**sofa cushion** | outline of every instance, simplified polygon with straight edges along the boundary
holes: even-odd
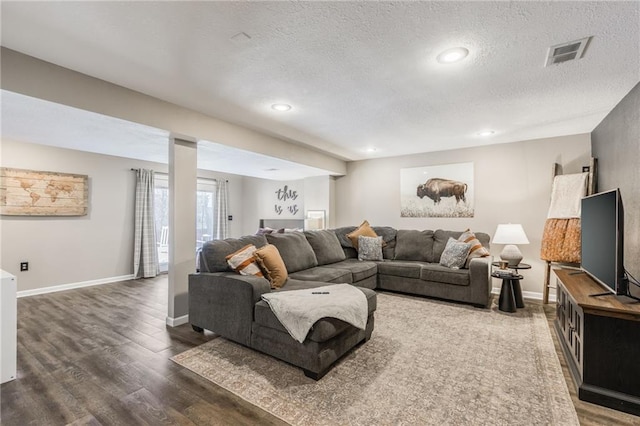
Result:
[[[382,251],[383,251],[383,257],[386,259],[393,259],[395,255],[396,240],[397,232],[395,228],[384,226],[374,226],[372,228],[377,235],[382,237],[384,243]]]
[[[420,276],[420,280],[463,286],[468,286],[470,282],[470,274],[468,269],[452,269],[436,264],[427,264],[422,266]]]
[[[305,231],[304,235],[314,251],[318,265],[323,265],[338,262],[344,260],[346,257],[341,245],[334,231],[330,230],[319,230],[315,231]]]
[[[356,226],[349,226],[347,227],[343,227],[337,228],[333,230],[340,243],[343,248],[354,248],[350,240],[346,235],[356,230]]]
[[[378,274],[397,276],[398,277],[413,278],[420,279],[421,267],[426,264],[424,262],[410,261],[385,261],[377,263]]]
[[[376,237],[378,236],[372,228],[367,220],[364,220],[362,224],[356,229],[347,235],[352,244],[353,248],[358,249],[358,236]]]
[[[417,231],[419,230],[397,230],[395,253],[394,260],[405,260],[431,262],[438,262],[439,258],[435,261],[433,255],[434,235],[433,231],[429,230]]]
[[[291,273],[315,267],[318,263],[314,251],[303,233],[299,232],[281,233],[266,234],[266,238],[269,243],[276,246],[286,266],[288,272]]]
[[[462,235],[462,231],[451,231],[438,229],[434,231],[433,257],[430,262],[435,263],[439,263],[442,254],[447,244],[449,238],[452,238],[456,240]]]
[[[383,241],[381,236],[375,237],[369,237],[361,235],[358,238],[358,260],[363,261],[382,261],[383,259],[382,245]]]
[[[237,251],[227,256],[226,259],[229,266],[236,272],[242,275],[255,275],[261,277],[263,276],[262,271],[258,265],[254,256],[256,248],[253,244],[249,244]]]
[[[341,333],[348,328],[352,326],[345,322],[334,318],[323,318],[316,322],[307,336],[309,340],[320,343],[328,340]],[[278,330],[288,334],[288,333],[271,310],[268,304],[263,301],[259,301],[254,308],[254,314],[255,322],[263,326]],[[373,313],[377,307],[377,299],[375,291],[369,289],[361,288],[367,299],[368,314]],[[310,288],[319,287],[329,284],[323,283],[314,283],[310,282],[299,288]],[[286,287],[278,291],[286,291],[291,290]]]
[[[350,271],[352,275],[352,283],[356,283],[372,276],[376,275],[378,270],[376,262],[364,261],[360,261],[356,259],[344,259],[346,260],[337,263],[331,264],[330,267],[336,269],[344,269]]]
[[[267,241],[264,235],[251,235],[235,239],[215,240],[205,242],[200,252],[199,265],[200,272],[219,272],[232,271],[226,260],[226,256],[235,252],[245,246],[251,244],[258,248],[266,245]]]
[[[286,267],[275,245],[268,244],[254,251],[254,256],[264,275],[270,282],[272,288],[279,288],[283,286],[287,280],[288,274]]]
[[[333,230],[341,245],[345,254],[346,258],[357,258],[357,250],[354,249],[347,235],[355,230],[357,228],[354,226],[345,227],[337,228]]]
[[[319,266],[300,271],[290,274],[291,277],[299,280],[310,281],[317,281],[335,283],[352,283],[352,275],[349,270],[332,268],[330,264],[329,266]]]
[[[464,267],[467,258],[472,245],[469,243],[459,241],[453,238],[449,238],[444,250],[441,256],[439,264],[446,267],[457,269]]]

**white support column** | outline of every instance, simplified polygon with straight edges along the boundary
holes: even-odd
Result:
[[[169,142],[169,266],[168,276],[169,280],[167,324],[171,326],[177,326],[188,322],[188,274],[195,272],[196,222],[197,162],[197,143],[171,138]]]

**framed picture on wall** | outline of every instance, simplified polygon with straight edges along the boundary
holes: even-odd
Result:
[[[0,214],[11,216],[82,216],[87,215],[89,205],[88,190],[88,176],[75,174],[7,168],[3,167],[0,170]]]
[[[401,169],[400,189],[401,197],[401,217],[446,217],[450,218],[474,216],[474,173],[473,162],[408,168]]]
[[[318,230],[325,229],[326,226],[325,221],[325,210],[309,210],[306,212],[305,223],[305,227],[304,225],[305,230]]]

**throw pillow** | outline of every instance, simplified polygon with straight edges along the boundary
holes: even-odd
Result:
[[[254,252],[254,257],[263,272],[265,277],[270,281],[272,288],[281,288],[285,283],[288,278],[288,272],[276,246],[271,244],[267,244]]]
[[[347,235],[353,246],[357,251],[358,247],[358,236],[376,237],[378,236],[369,224],[366,219],[357,229]]]
[[[358,259],[362,261],[366,260],[371,261],[383,261],[382,244],[382,236],[374,237],[361,236],[358,237]]]
[[[255,260],[254,255],[256,248],[252,243],[243,247],[239,250],[227,256],[226,257],[227,262],[232,269],[242,275],[254,275],[262,277],[263,275]]]
[[[256,235],[264,235],[269,234],[275,231],[274,229],[266,227],[267,228],[258,228],[258,229],[255,234]]]
[[[468,229],[462,233],[458,239],[458,241],[467,243],[472,245],[471,246],[467,259],[465,263],[465,267],[468,268],[472,258],[476,258],[489,256],[490,254],[489,250],[483,246],[481,242],[477,239],[476,235],[469,229]]]
[[[458,269],[464,266],[467,257],[471,248],[471,244],[460,242],[450,237],[441,256],[439,264],[446,267],[454,269]]]

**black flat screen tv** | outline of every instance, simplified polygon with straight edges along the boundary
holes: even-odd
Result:
[[[624,233],[623,224],[624,214],[619,190],[615,189],[585,197],[581,200],[581,269],[609,291],[615,294],[627,294],[623,258],[623,237]]]

